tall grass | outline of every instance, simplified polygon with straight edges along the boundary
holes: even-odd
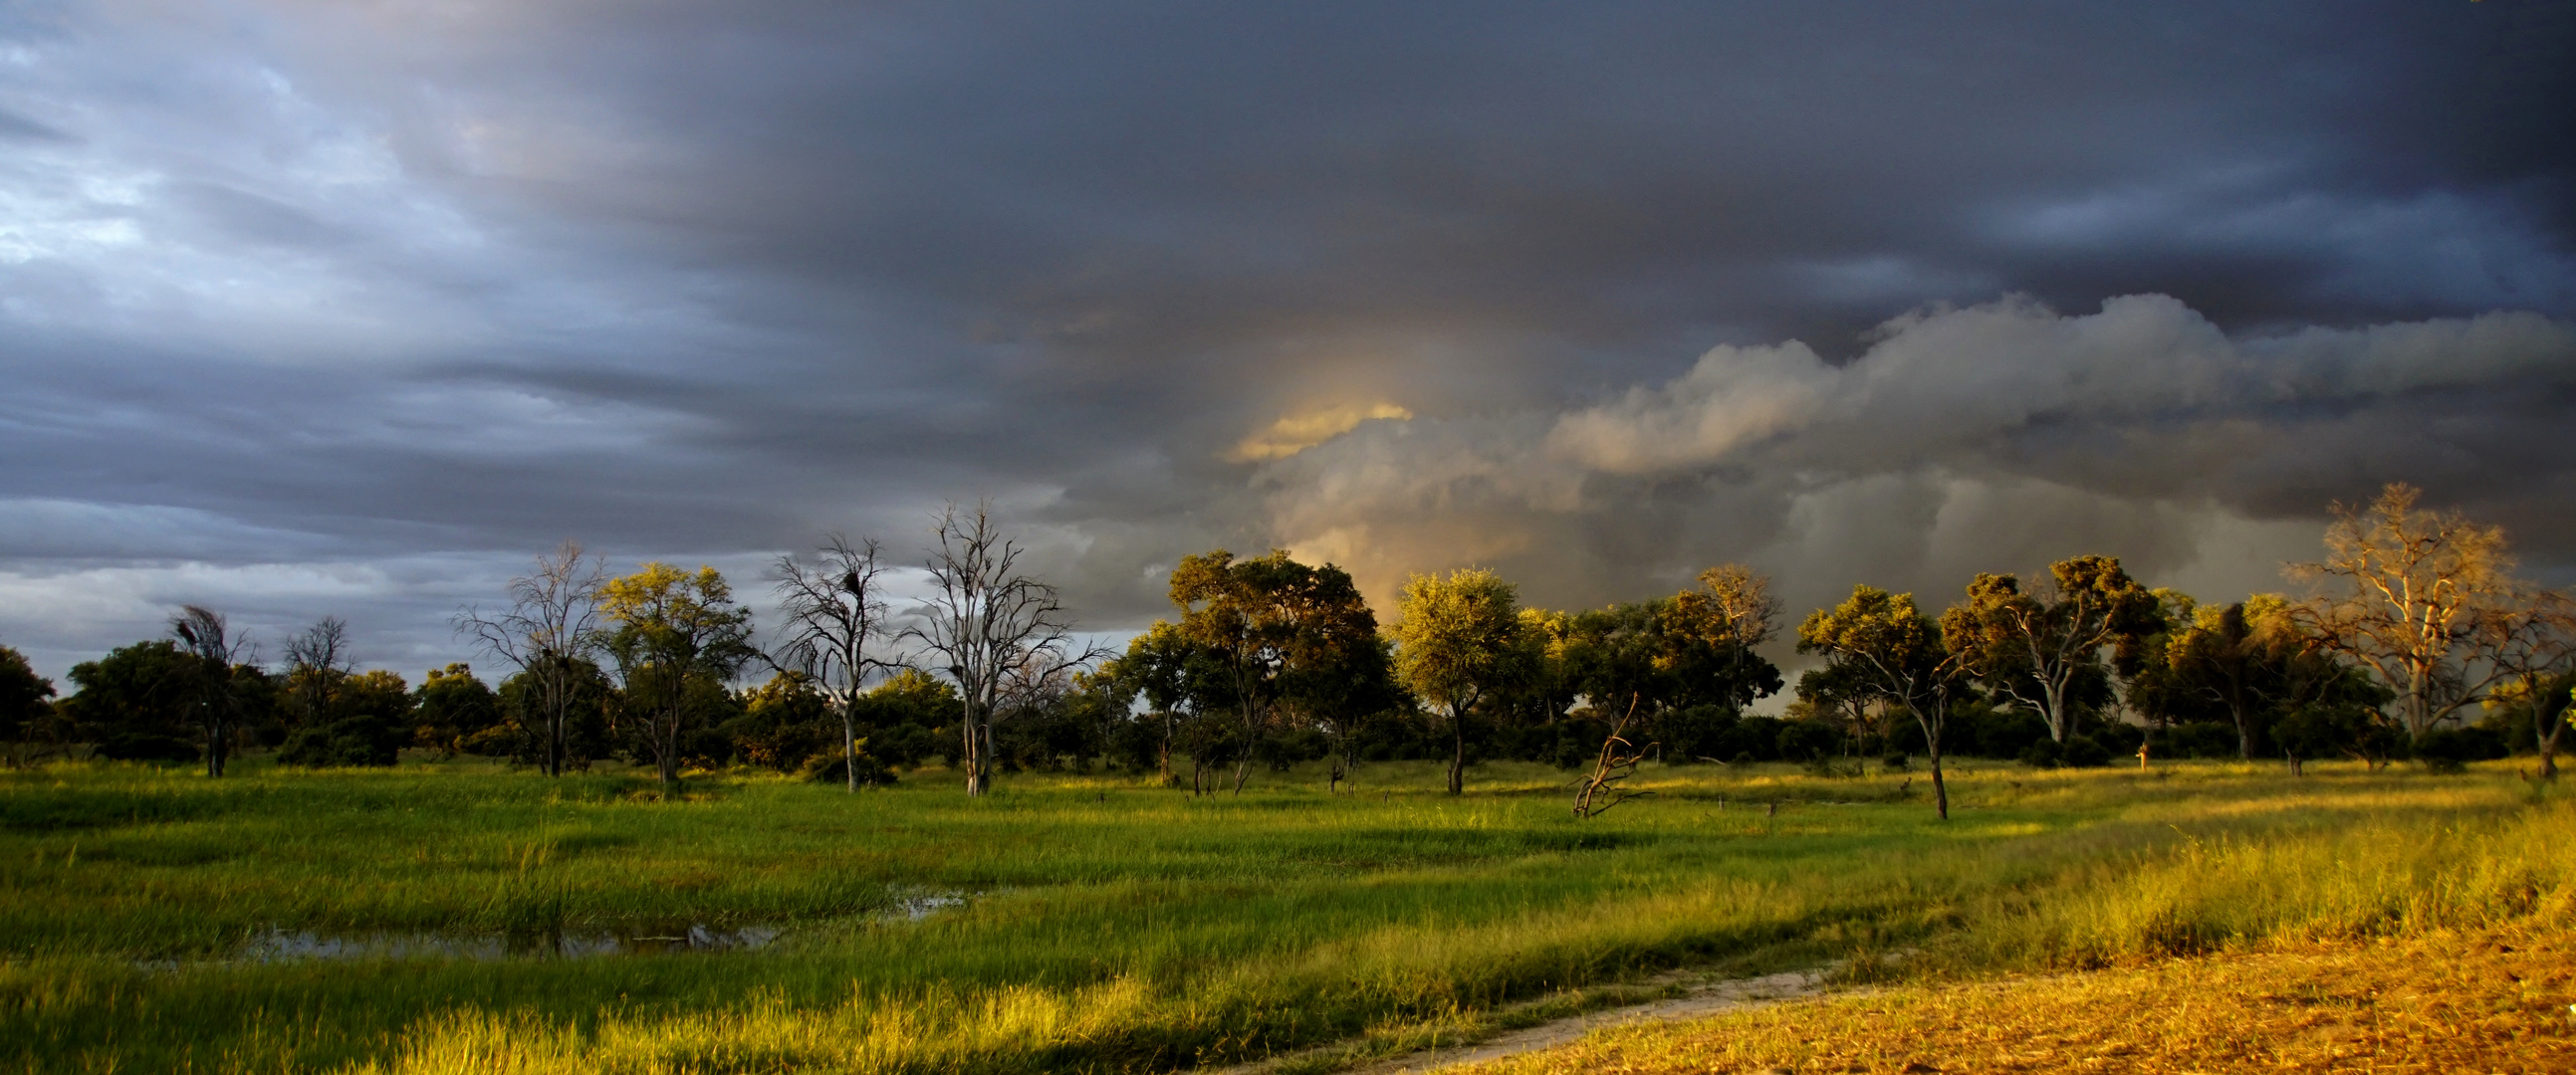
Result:
[[[2576,832],[2576,816],[2492,773],[2433,778],[2318,767],[2303,781],[2257,767],[2210,765],[2147,774],[1978,768],[1954,782],[1958,819],[1940,825],[1902,776],[1823,780],[1783,770],[1666,769],[1642,779],[1663,794],[1587,823],[1570,818],[1552,770],[1493,766],[1463,800],[1439,796],[1434,768],[1383,766],[1357,795],[1332,796],[1301,772],[1245,796],[1202,799],[1106,777],[1022,777],[987,802],[968,801],[934,777],[860,795],[764,778],[706,776],[683,803],[643,802],[644,780],[608,775],[562,780],[467,769],[263,774],[216,782],[130,767],[67,767],[0,778],[0,1062],[29,1070],[762,1071],[806,1066],[891,1071],[1161,1070],[1242,1059],[1695,963],[1755,969],[1912,949],[1925,972],[2008,964],[2093,964],[2308,934],[2339,935],[2564,908],[2570,880],[2545,852]],[[789,938],[771,953],[564,961],[387,960],[252,965],[220,958],[255,930],[490,930],[687,921],[785,924]],[[905,892],[977,892],[968,906],[916,922],[870,916]]]

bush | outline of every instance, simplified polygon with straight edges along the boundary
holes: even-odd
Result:
[[[95,753],[100,757],[115,760],[142,761],[192,762],[200,758],[200,750],[193,742],[175,735],[127,732],[110,734],[97,742]]]
[[[1723,758],[1728,747],[1728,737],[1738,723],[1737,715],[1719,706],[1696,706],[1674,712],[1665,719],[1662,740],[1667,745],[1667,756],[1676,761],[1686,762],[1706,758]],[[1591,753],[1585,752],[1582,760],[1589,760]],[[1593,741],[1596,750],[1600,737],[1596,736]]]
[[[1838,728],[1818,721],[1795,720],[1783,722],[1776,739],[1778,756],[1785,761],[1815,762],[1829,757],[1839,749],[1842,736]]]
[[[2189,758],[2235,758],[2240,752],[2237,732],[2231,724],[2216,722],[2186,722],[2172,725],[2148,734],[2151,757],[2182,759]]]
[[[1719,739],[1719,747],[1724,752],[1711,756],[1725,757],[1736,763],[1780,760],[1780,736],[1787,722],[1772,717],[1752,716],[1740,720]]]
[[[2061,750],[2060,763],[2070,767],[2100,767],[2110,765],[2115,757],[2112,750],[2091,735],[2075,735],[2068,739]]]
[[[1963,707],[1958,724],[1949,734],[1959,753],[2001,759],[2021,757],[2037,743],[2047,742],[2054,747],[2045,721],[2033,714],[2011,709],[1973,709]]]
[[[412,738],[412,729],[405,723],[387,719],[383,714],[359,713],[325,726],[298,728],[289,735],[279,756],[280,763],[308,767],[391,766],[397,763],[400,748]]]
[[[2490,729],[2475,727],[2432,730],[2417,739],[2413,748],[2414,757],[2436,772],[2456,772],[2470,762],[2505,758],[2511,753],[2502,736]]]
[[[797,774],[803,779],[817,783],[846,785],[849,766],[846,759],[838,752],[816,754],[807,760]],[[857,761],[858,781],[861,785],[885,786],[895,784],[898,778],[894,771],[866,750],[866,743],[862,739]]]

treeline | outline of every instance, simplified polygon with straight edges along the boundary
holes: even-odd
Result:
[[[2337,507],[2324,560],[2292,569],[2320,590],[2308,600],[2261,594],[2221,605],[2139,585],[2111,556],[2071,557],[2033,578],[1981,574],[1937,616],[1870,585],[1796,625],[1797,650],[1818,657],[1778,719],[1746,711],[1789,686],[1760,649],[1787,627],[1763,577],[1736,564],[1713,568],[1671,596],[1574,612],[1523,607],[1513,584],[1480,568],[1410,579],[1385,627],[1341,568],[1217,551],[1182,559],[1169,578],[1174,611],[1116,653],[1078,651],[1057,591],[1020,570],[1017,551],[982,509],[943,516],[927,560],[932,596],[900,612],[886,607],[880,546],[834,538],[810,558],[781,557],[771,575],[786,622],[764,648],[722,574],[652,563],[619,578],[569,544],[511,583],[506,608],[461,610],[455,623],[500,673],[491,683],[464,663],[429,672],[420,684],[348,661],[345,624],[328,617],[285,642],[282,661],[264,665],[209,609],[183,608],[168,638],[141,641],[75,667],[64,699],[13,651],[0,650],[0,729],[25,757],[80,748],[105,758],[202,762],[217,776],[233,751],[259,748],[294,766],[393,765],[403,749],[505,757],[553,774],[611,758],[652,767],[669,783],[688,769],[751,765],[859,787],[932,762],[961,772],[975,794],[999,771],[1121,768],[1202,793],[1242,788],[1253,770],[1325,761],[1336,784],[1363,761],[1443,759],[1453,793],[1476,762],[1512,758],[1580,770],[1578,812],[1608,809],[1638,765],[1797,761],[1825,774],[1926,763],[1944,812],[1941,759],[1965,754],[2051,767],[2181,757],[2359,758],[2376,766],[2411,758],[2436,766],[2530,752],[2551,775],[2575,687],[2568,602],[2515,576],[2499,530],[2417,507],[2414,490],[2394,485],[2365,510]]]

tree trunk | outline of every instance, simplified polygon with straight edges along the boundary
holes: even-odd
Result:
[[[678,784],[678,760],[677,743],[681,714],[675,707],[663,714],[663,724],[658,733],[662,746],[658,759],[663,798],[667,801],[675,798]]]
[[[2539,769],[2542,779],[2554,779],[2557,775],[2557,768],[2554,758],[2561,732],[2566,728],[2565,714],[2571,699],[2566,692],[2544,692],[2534,691],[2532,700],[2535,722],[2535,737],[2540,756]]]
[[[1463,712],[1453,709],[1452,720],[1455,748],[1452,763],[1448,772],[1447,793],[1453,795],[1463,795],[1464,744],[1463,723]]]
[[[845,701],[844,715],[845,775],[847,779],[847,792],[855,794],[858,789],[858,782],[856,776],[856,745],[855,724],[852,705]]]
[[[962,720],[965,754],[962,762],[966,770],[966,789],[970,797],[982,797],[989,789],[990,760],[988,756],[991,742],[988,727],[974,717],[970,716]]]
[[[1944,719],[1937,723],[1931,719],[1910,699],[1905,701],[1907,708],[1917,719],[1919,727],[1924,732],[1936,799],[1936,808],[1939,819],[1946,821],[1948,817],[1948,806],[1945,781],[1941,761],[1941,730],[1946,721],[1946,697],[1943,701]]]

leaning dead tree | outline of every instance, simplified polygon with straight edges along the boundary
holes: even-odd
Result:
[[[249,646],[247,637],[230,634],[224,616],[202,606],[186,605],[171,621],[172,632],[192,659],[187,674],[191,709],[196,715],[206,742],[207,776],[224,776],[231,740],[242,703],[234,675],[235,666],[243,662]]]
[[[538,557],[533,573],[511,579],[508,585],[509,608],[489,616],[473,605],[462,610],[451,620],[457,635],[519,670],[533,687],[543,723],[544,769],[549,776],[561,776],[565,766],[567,713],[580,680],[580,665],[598,646],[599,594],[606,581],[604,558],[585,559],[581,544],[568,540],[552,553]]]
[[[1630,704],[1606,737],[1594,769],[1579,782],[1572,812],[1579,818],[1595,817],[1623,801],[1654,795],[1652,791],[1636,792],[1623,789],[1618,785],[1634,774],[1654,744],[1639,747],[1630,743],[1625,734],[1637,711],[1640,695],[1633,693]]]
[[[989,791],[993,762],[993,726],[1009,701],[1100,655],[1089,649],[1073,654],[1071,617],[1055,588],[1020,572],[1021,547],[1003,535],[987,501],[966,512],[951,503],[935,526],[935,545],[926,565],[934,583],[933,593],[913,612],[915,623],[898,636],[918,641],[930,662],[957,686],[963,705],[961,766],[965,769],[968,795],[977,797]]]
[[[779,606],[787,621],[781,664],[799,673],[829,697],[844,721],[843,747],[848,791],[858,791],[856,701],[870,673],[894,666],[870,655],[870,646],[884,634],[888,611],[881,598],[880,545],[873,539],[862,539],[856,546],[838,533],[829,535],[810,564],[783,553],[774,565]]]

